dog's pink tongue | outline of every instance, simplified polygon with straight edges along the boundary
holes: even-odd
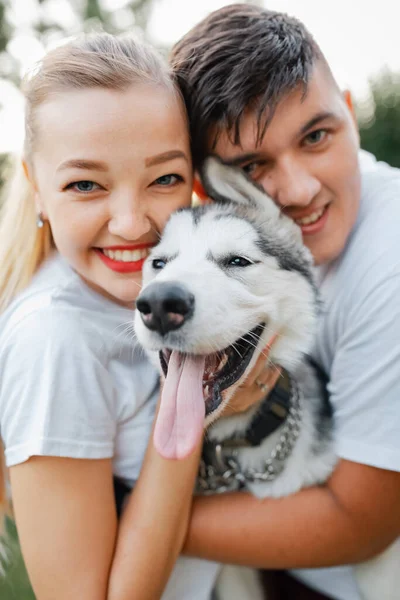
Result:
[[[181,459],[189,455],[194,449],[203,433],[205,413],[205,407],[202,384],[205,365],[205,357],[197,356],[183,355],[178,352],[173,351],[169,361],[167,375],[164,385],[154,433],[154,443],[157,450],[164,458],[175,459]]]

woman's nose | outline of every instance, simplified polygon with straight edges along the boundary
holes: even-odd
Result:
[[[138,239],[150,231],[151,227],[151,223],[146,210],[145,203],[140,201],[140,199],[131,195],[126,195],[125,197],[114,200],[110,211],[110,217],[108,225],[109,232],[113,235],[128,240],[134,240]]]

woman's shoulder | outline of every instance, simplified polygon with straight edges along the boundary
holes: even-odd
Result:
[[[52,313],[55,305],[61,308],[64,303],[59,301],[67,290],[74,287],[75,275],[72,270],[68,269],[61,258],[58,254],[53,254],[42,266],[33,278],[31,282],[10,304],[0,317],[0,336],[3,336],[16,327],[23,321],[35,321],[35,314],[38,319],[43,319],[44,315]],[[64,308],[67,308],[69,302],[66,302]],[[73,302],[70,307],[74,307]]]
[[[131,316],[127,309],[123,309],[103,298],[89,288],[59,254],[55,254],[44,263],[25,290],[17,296],[0,317],[0,346],[6,345],[8,340],[17,337],[21,332],[25,339],[29,337],[44,338],[48,341],[54,338],[60,343],[73,339],[77,340],[86,337],[90,347],[97,340],[101,340],[102,347],[109,336],[115,332],[119,322]]]

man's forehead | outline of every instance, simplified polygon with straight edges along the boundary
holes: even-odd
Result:
[[[264,135],[260,137],[260,128],[261,124],[257,108],[251,107],[243,113],[239,126],[239,138],[235,144],[233,132],[226,129],[214,127],[211,131],[210,139],[211,143],[216,140],[212,151],[226,159],[240,157],[244,160],[261,151],[263,147],[270,145],[274,146],[281,141],[285,144],[292,139],[305,134],[309,128],[314,127],[328,119],[339,120],[343,118],[345,106],[341,93],[328,68],[323,64],[315,66],[306,90],[301,84],[286,95],[278,102],[272,117],[265,130]]]

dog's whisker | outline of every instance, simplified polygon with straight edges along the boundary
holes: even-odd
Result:
[[[131,280],[131,283],[134,283],[141,291],[142,287],[142,284],[138,282],[134,281],[136,280]]]
[[[156,235],[158,239],[159,240],[160,240],[162,236],[160,232],[152,225],[151,227],[151,231],[153,231]]]
[[[230,346],[234,349],[232,350],[235,350],[240,358],[242,358],[242,356],[240,352],[236,347],[236,343],[235,343]]]

